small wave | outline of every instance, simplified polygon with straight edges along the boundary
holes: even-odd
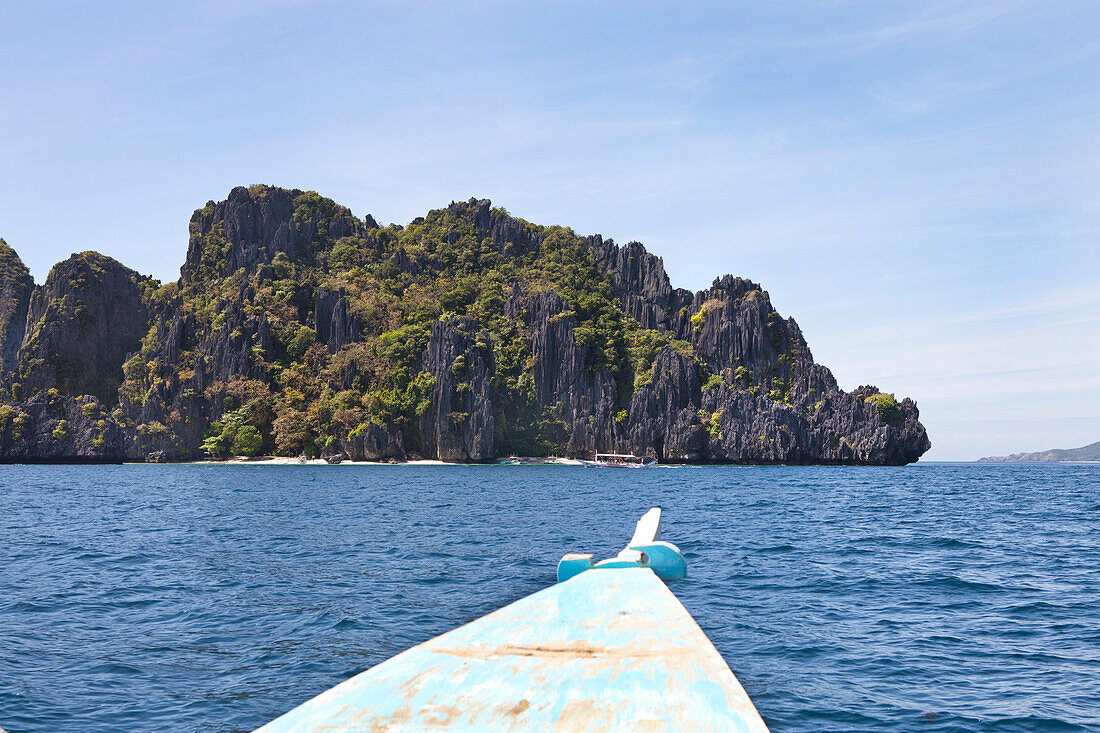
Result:
[[[774,653],[778,656],[791,660],[803,660],[827,658],[836,653],[837,647],[830,645],[822,645],[810,645],[799,647],[776,647]]]
[[[57,610],[56,606],[37,603],[27,601],[19,601],[8,607],[7,611],[12,612],[17,612],[38,613],[49,612]]]
[[[1032,715],[1027,716],[1009,717],[994,719],[987,719],[983,721],[983,730],[992,731],[1025,731],[1037,733],[1071,733],[1095,730],[1058,718],[1047,717]]]
[[[940,608],[944,610],[955,611],[970,609],[986,605],[984,602],[975,600],[966,600],[943,604]]]
[[[110,561],[113,563],[124,565],[135,565],[145,563],[152,559],[148,554],[142,553],[136,553],[115,558]]]
[[[955,576],[943,576],[918,582],[917,584],[924,587],[943,588],[954,590],[962,590],[983,593],[992,593],[1005,591],[1007,589],[1000,585],[975,581],[971,581]]]
[[[145,599],[142,599],[126,601],[118,601],[111,604],[117,608],[124,609],[131,609],[144,608],[161,604],[164,600],[156,598],[149,598]]]
[[[931,546],[949,549],[969,549],[983,547],[980,544],[954,538],[936,538],[929,543]]]
[[[125,663],[114,661],[109,661],[94,666],[88,670],[88,674],[127,675],[139,675],[144,674],[143,670],[131,665]]]
[[[1049,612],[1062,610],[1064,606],[1043,601],[1036,601],[1006,608],[1003,612],[1010,615],[1017,616],[1026,616],[1036,614],[1044,614]]]
[[[449,576],[442,573],[435,573],[437,574],[426,575],[416,578],[414,582],[418,585],[427,586],[432,586],[452,582],[453,579]]]
[[[873,548],[869,547],[865,548],[853,547],[849,547],[836,550],[835,553],[838,557],[845,557],[855,555],[872,555],[877,551]]]
[[[947,644],[949,645],[966,643],[965,639],[960,637],[946,634],[933,634],[922,638],[918,640],[919,643],[924,644],[940,645]]]

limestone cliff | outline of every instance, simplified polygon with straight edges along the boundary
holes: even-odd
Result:
[[[27,312],[25,333],[10,376],[17,390],[30,396],[53,388],[68,396],[92,394],[104,402],[114,403],[123,376],[122,368],[128,354],[138,348],[149,327],[148,310],[141,290],[151,281],[114,260],[91,251],[74,255],[53,267],[44,285],[33,290]]]
[[[312,192],[257,186],[234,189],[223,202],[209,202],[191,218],[187,253],[179,281],[161,285],[95,253],[82,253],[56,266],[42,286],[35,287],[15,252],[0,242],[0,376],[5,404],[0,405],[0,454],[7,460],[171,460],[235,454],[306,454],[379,460],[416,456],[480,462],[504,453],[587,455],[598,450],[631,452],[669,462],[902,464],[915,460],[930,446],[915,405],[869,386],[843,392],[827,368],[815,363],[795,321],[779,315],[759,284],[726,275],[698,293],[672,287],[661,261],[636,242],[621,247],[598,236],[580,237],[567,228],[527,223],[482,200],[454,203],[403,226],[380,226]]]
[[[31,292],[35,286],[28,270],[18,255],[4,240],[0,238],[0,373],[9,372],[15,368],[19,348],[22,342]]]

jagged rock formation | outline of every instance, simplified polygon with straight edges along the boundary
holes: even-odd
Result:
[[[0,456],[8,460],[172,460],[243,453],[307,454],[377,460],[415,456],[479,462],[503,453],[587,455],[597,450],[631,452],[673,462],[832,463],[900,464],[916,460],[930,445],[914,404],[867,386],[844,393],[826,367],[816,364],[794,320],[780,317],[759,285],[726,275],[698,294],[672,287],[660,260],[635,242],[621,247],[599,236],[579,237],[568,229],[533,225],[479,200],[456,203],[402,227],[354,217],[349,210],[311,192],[257,186],[235,189],[220,203],[210,202],[192,217],[187,257],[178,282],[160,285],[92,252],[57,265],[42,286],[35,287],[15,252],[0,242],[0,370],[5,404],[0,405]]]
[[[432,323],[428,346],[423,359],[423,372],[431,377],[433,388],[420,419],[421,451],[445,461],[482,461],[495,457],[490,381],[494,371],[493,357],[488,332],[479,329],[475,319],[448,317]]]
[[[68,396],[54,390],[38,394],[15,407],[0,404],[0,455],[9,462],[113,462],[135,457],[130,450],[131,440],[124,429],[108,415],[107,408],[92,395]]]
[[[122,367],[129,353],[137,349],[149,326],[148,310],[141,291],[151,280],[94,251],[74,255],[53,267],[43,286],[34,289],[30,299],[24,336],[10,377],[21,392],[32,395],[54,389],[66,395],[92,394],[104,402],[115,402],[122,377]]]
[[[336,353],[349,344],[358,341],[360,337],[360,330],[357,322],[350,312],[344,290],[332,291],[325,287],[319,287],[316,292],[314,308],[315,331],[319,340],[327,345],[330,353]]]
[[[29,272],[17,253],[0,237],[0,373],[10,372],[16,367],[18,351],[23,338],[31,292],[34,288],[34,282]]]

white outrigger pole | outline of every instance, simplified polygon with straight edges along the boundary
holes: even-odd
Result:
[[[744,733],[767,733],[767,729],[745,691],[705,634],[661,580],[685,577],[684,559],[676,546],[660,540],[660,508],[643,515],[628,546],[614,558],[593,564],[591,555],[566,555],[557,568],[560,582],[457,629],[412,648],[315,697],[259,729],[265,733],[320,731],[374,731],[662,730],[737,731]]]

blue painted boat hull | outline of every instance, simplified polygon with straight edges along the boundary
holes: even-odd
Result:
[[[307,731],[353,731],[676,730],[766,733],[766,727],[738,681],[703,632],[663,582],[647,567],[589,570],[402,653],[320,695],[259,729],[265,733],[303,733]]]

